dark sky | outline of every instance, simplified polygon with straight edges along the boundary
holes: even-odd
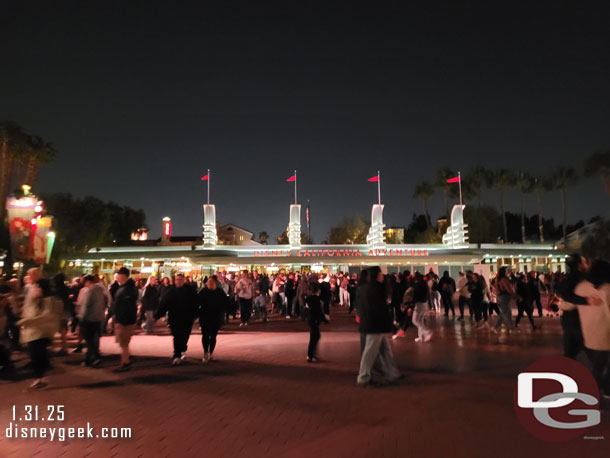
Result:
[[[284,180],[298,168],[300,200],[311,199],[312,234],[318,243],[343,216],[370,215],[370,207],[376,200],[376,184],[365,181],[381,169],[386,225],[407,225],[421,205],[411,198],[415,183],[433,178],[436,168],[447,166],[464,171],[477,164],[547,173],[559,165],[582,169],[583,158],[597,150],[610,148],[610,10],[563,2],[529,2],[522,9],[516,2],[500,3],[425,2],[426,6],[404,6],[407,2],[369,2],[370,7],[329,6],[330,2],[183,2],[50,2],[0,2],[1,69],[0,74],[0,118],[9,118],[54,143],[60,153],[58,160],[41,171],[38,190],[90,194],[145,210],[152,235],[159,236],[162,216],[172,216],[175,235],[199,234],[202,225],[203,175],[208,167],[213,170],[212,197],[220,223],[232,222],[257,233],[264,230],[276,237],[287,225],[293,188]],[[587,180],[569,193],[569,220],[610,213],[600,182]],[[559,216],[559,194],[547,194],[547,214]],[[517,193],[508,193],[508,210],[518,210]],[[438,216],[443,206],[440,194],[432,203],[433,216]],[[495,193],[488,196],[489,203],[497,202]],[[527,210],[536,211],[532,198]]]

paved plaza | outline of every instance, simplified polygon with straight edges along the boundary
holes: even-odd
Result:
[[[185,363],[178,367],[170,367],[171,338],[161,323],[156,336],[136,335],[131,346],[135,359],[131,372],[113,373],[118,363],[118,348],[112,337],[103,337],[101,347],[106,359],[99,370],[79,366],[83,356],[75,355],[54,358],[49,387],[44,391],[27,392],[28,380],[2,383],[0,457],[218,457],[253,456],[304,457],[610,457],[610,414],[602,411],[602,424],[589,432],[593,436],[605,436],[602,440],[577,439],[559,444],[543,442],[525,432],[513,410],[513,391],[518,373],[539,357],[561,355],[559,319],[543,318],[541,331],[525,332],[507,337],[474,330],[469,323],[432,317],[437,331],[429,344],[414,343],[415,329],[409,328],[406,338],[391,342],[395,357],[406,378],[396,385],[382,388],[363,388],[355,385],[359,361],[359,335],[352,317],[341,309],[333,309],[331,323],[323,327],[320,348],[321,362],[312,365],[305,361],[308,332],[304,323],[274,316],[269,324],[255,323],[244,330],[234,323],[225,327],[219,336],[215,361],[203,366],[200,333],[192,334]],[[12,406],[36,405],[45,410],[48,405],[64,405],[65,420],[55,426],[79,426],[132,428],[131,439],[69,439],[63,442],[40,439],[5,439],[4,430],[12,419]]]

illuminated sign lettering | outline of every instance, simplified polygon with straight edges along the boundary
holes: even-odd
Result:
[[[300,250],[296,250],[296,257],[362,257],[364,253],[359,249],[314,249]],[[424,249],[371,249],[367,252],[365,251],[364,255],[374,257],[400,256],[417,257],[425,257],[429,256],[428,250]],[[291,256],[291,250],[262,250],[253,252],[254,257],[286,257]]]

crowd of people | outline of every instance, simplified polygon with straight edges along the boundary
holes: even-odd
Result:
[[[278,273],[269,275],[245,270],[238,273],[217,272],[199,284],[183,274],[158,280],[155,276],[133,279],[128,269],[122,268],[115,273],[113,282],[108,285],[103,277],[84,275],[68,283],[62,273],[46,280],[38,269],[30,269],[22,281],[15,278],[0,283],[0,368],[4,373],[12,370],[11,351],[27,348],[34,376],[33,389],[45,386],[43,378],[50,366],[48,348],[58,333],[58,355],[67,354],[67,334],[77,335],[78,343],[73,352],[86,351],[82,364],[94,368],[101,364],[100,338],[103,333],[113,333],[121,351],[119,372],[129,371],[132,363],[129,348],[131,338],[138,325],[148,334],[155,334],[155,323],[160,320],[168,327],[173,338],[172,366],[179,365],[184,360],[190,335],[196,322],[201,330],[204,363],[212,361],[218,333],[223,324],[237,319],[243,328],[255,320],[267,323],[270,314],[306,321],[310,328],[310,340],[307,350],[307,362],[318,362],[317,346],[321,336],[320,325],[329,321],[332,307],[345,307],[358,323],[361,339],[361,362],[357,383],[366,385],[391,383],[401,377],[393,358],[390,341],[405,337],[410,326],[417,329],[416,343],[426,343],[433,339],[435,326],[442,325],[442,315],[448,320],[471,320],[476,331],[516,333],[525,314],[533,333],[539,328],[541,317],[561,315],[565,356],[575,358],[583,350],[590,359],[594,375],[604,393],[610,393],[610,263],[603,261],[589,262],[576,254],[566,259],[567,273],[512,272],[503,266],[493,278],[473,271],[460,272],[454,280],[446,270],[440,277],[431,269],[428,273],[410,272],[384,274],[379,267],[372,267],[355,274]],[[513,318],[513,303],[518,311]],[[436,314],[440,319],[429,319]]]

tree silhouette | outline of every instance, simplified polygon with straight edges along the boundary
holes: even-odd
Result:
[[[577,184],[579,180],[578,174],[576,172],[573,168],[568,168],[560,167],[552,174],[552,183],[555,190],[559,190],[561,198],[562,210],[562,232],[564,241],[566,237],[567,219],[567,201],[566,197],[567,193],[567,188]]]

